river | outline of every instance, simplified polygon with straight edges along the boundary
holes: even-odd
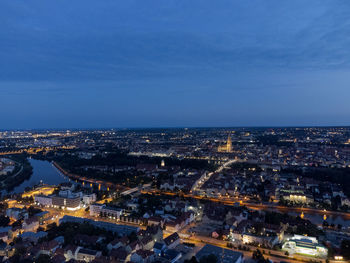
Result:
[[[345,227],[350,227],[350,220],[349,220],[342,216],[338,215],[326,215],[326,220],[328,224],[332,224],[337,225],[339,224]],[[324,214],[323,216],[319,214],[311,213],[308,212],[307,214],[305,211],[304,215],[304,219],[310,220],[313,223],[321,226],[324,220]],[[300,216],[300,214],[295,212],[289,212],[288,214],[295,216]]]
[[[296,211],[297,207],[296,209],[284,207],[286,208],[258,208],[260,209],[250,207],[251,209],[256,210],[263,210],[281,213],[286,213],[292,216],[303,216],[303,219],[309,220],[310,221],[314,224],[318,225],[322,225],[325,219],[329,225],[334,224],[334,225],[338,225],[338,224],[348,228],[350,227],[350,221],[349,216],[350,214],[346,215],[338,215],[330,211],[328,212],[323,212],[321,209],[319,212],[313,211],[306,211],[306,209],[305,208],[302,214],[299,208],[300,212]]]
[[[70,180],[69,179],[61,174],[50,162],[46,161],[32,159],[28,159],[30,163],[33,168],[33,173],[29,179],[23,182],[12,190],[10,193],[19,193],[23,192],[26,187],[32,187],[42,181],[45,184],[52,185],[56,185],[64,182],[68,182]]]
[[[68,182],[69,178],[66,177],[55,168],[50,162],[41,160],[29,159],[29,161],[33,168],[33,173],[31,177],[27,180],[26,180],[18,186],[13,189],[10,193],[20,193],[24,191],[26,187],[32,187],[42,181],[44,183],[50,185],[56,185],[64,182]],[[341,216],[332,216],[328,215],[326,220],[330,224],[340,224],[346,227],[350,227],[350,220]],[[308,213],[304,212],[304,219],[309,219],[312,223],[320,225],[324,219],[322,214],[318,214]],[[289,211],[288,214],[296,216],[301,213]],[[277,211],[280,212],[287,212],[285,211]]]

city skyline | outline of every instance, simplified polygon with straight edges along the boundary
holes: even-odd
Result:
[[[350,0],[217,0],[105,0],[101,1],[91,0],[5,0],[0,3],[0,263],[56,263],[75,262],[108,263],[285,263],[312,262],[331,263],[350,262],[350,48]]]

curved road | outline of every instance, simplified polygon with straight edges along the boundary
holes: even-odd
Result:
[[[319,210],[321,209],[302,207],[289,207],[271,204],[255,203],[250,203],[243,200],[232,200],[216,198],[208,198],[193,194],[182,194],[171,192],[161,191],[153,189],[148,191],[144,190],[140,192],[147,194],[164,195],[177,196],[181,196],[189,198],[193,198],[201,200],[207,200],[233,206],[238,204],[242,206],[253,209],[258,210],[268,210],[273,211],[278,210],[282,212],[305,212],[322,215],[342,216],[345,220],[346,219],[350,220],[350,213],[337,211]]]
[[[229,160],[220,166],[217,170],[206,175],[201,179],[197,181],[195,186],[193,186],[193,191],[196,191],[200,189],[205,183],[205,182],[209,180],[212,175],[216,173],[220,173],[224,168],[237,161],[238,160]]]

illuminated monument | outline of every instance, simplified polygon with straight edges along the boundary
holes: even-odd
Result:
[[[224,152],[228,153],[232,152],[232,143],[230,133],[228,136],[227,143],[224,145],[219,146],[218,148],[218,152]]]

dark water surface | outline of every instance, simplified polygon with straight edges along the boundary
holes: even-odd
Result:
[[[33,173],[31,177],[27,180],[26,180],[21,184],[13,189],[10,193],[19,193],[23,192],[26,187],[32,187],[42,181],[44,183],[50,185],[55,185],[59,184],[63,182],[67,182],[70,180],[69,179],[60,173],[50,162],[46,161],[32,159],[28,159],[30,163],[33,168]]]

